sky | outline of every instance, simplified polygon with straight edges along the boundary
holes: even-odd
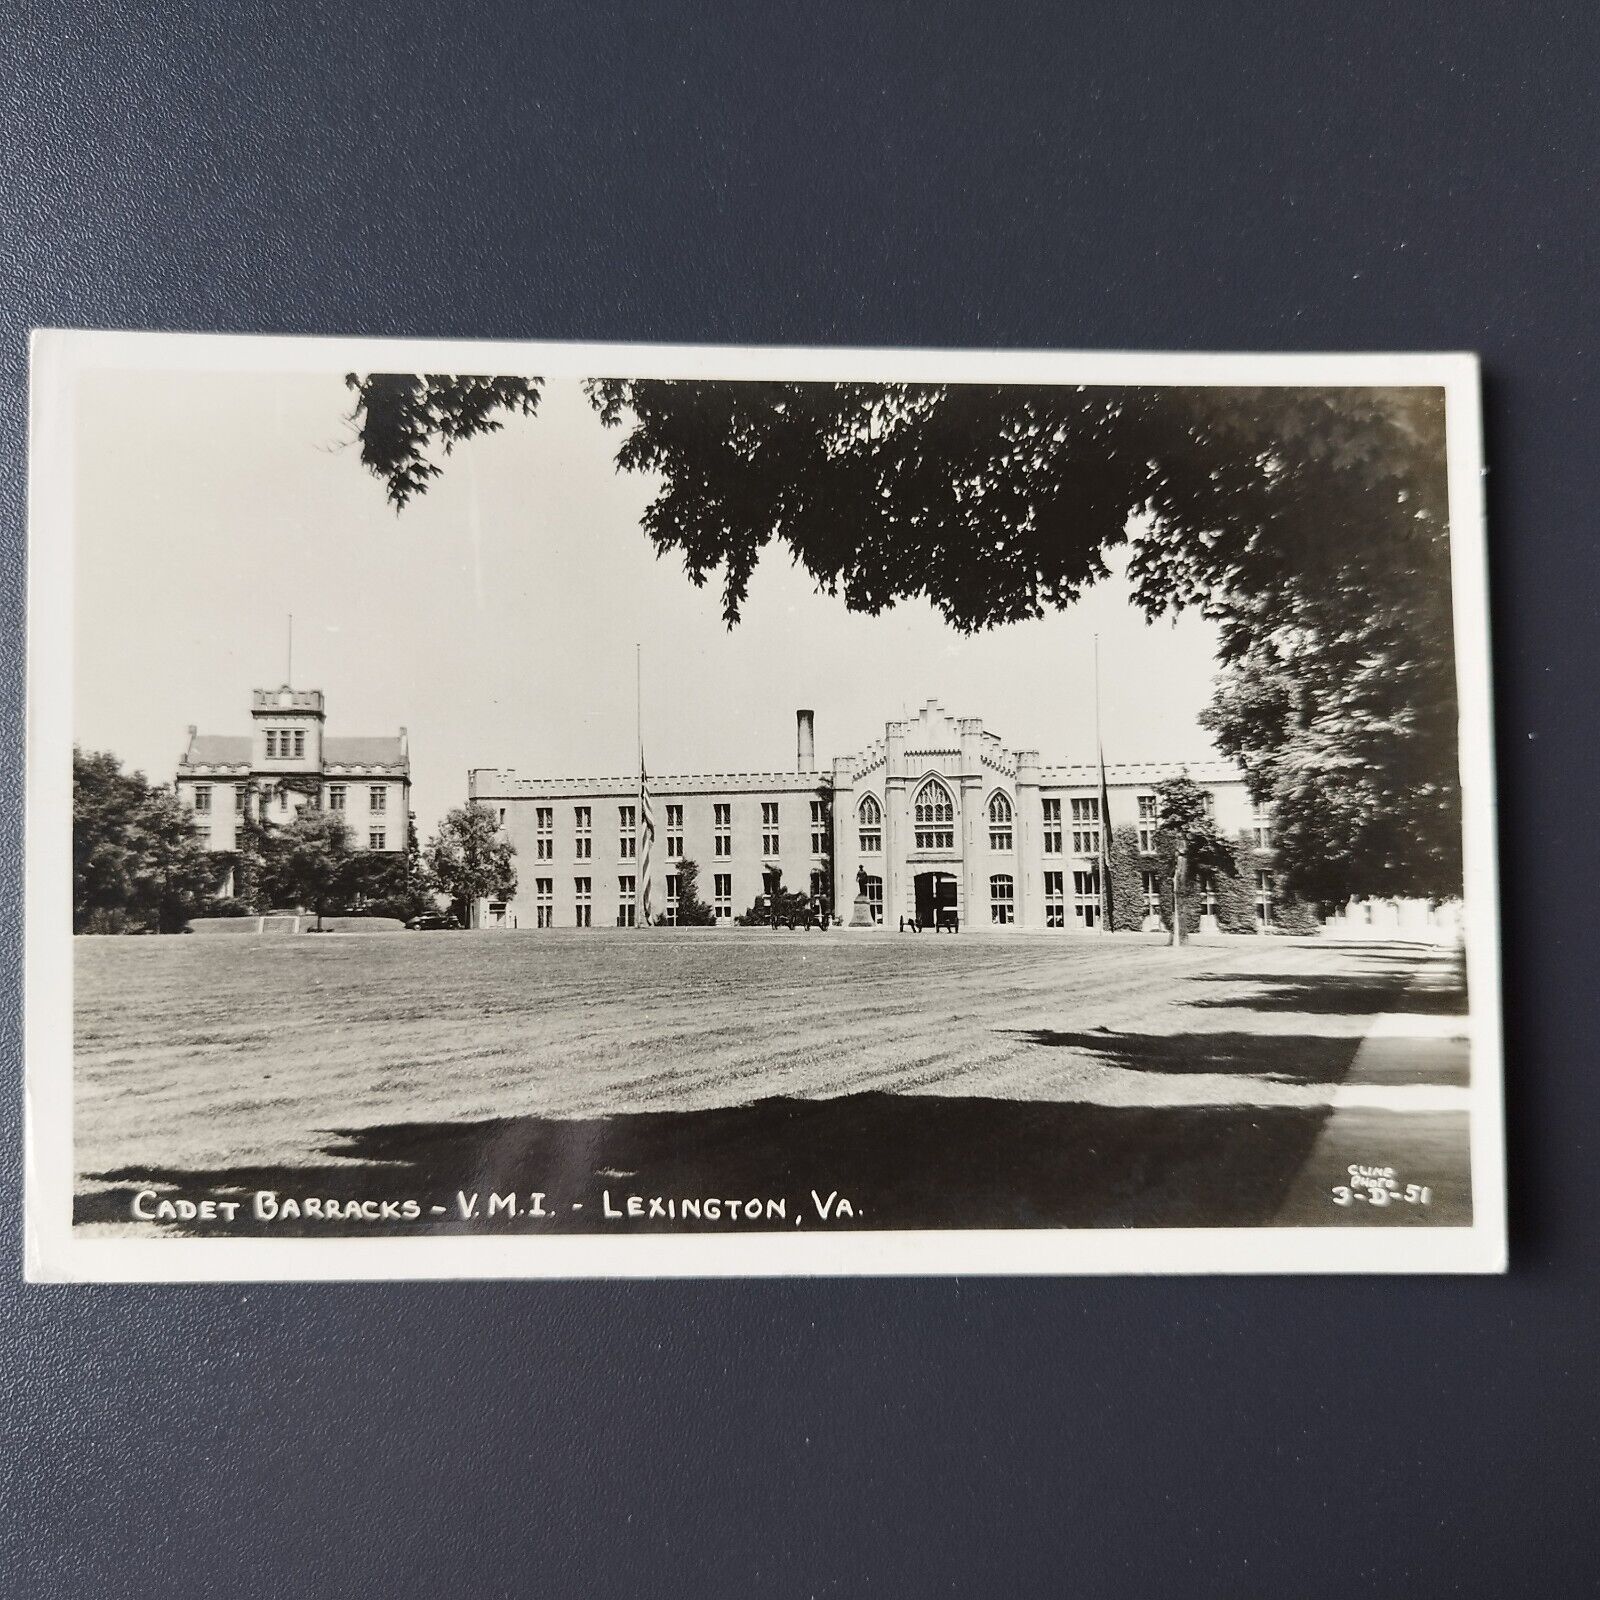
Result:
[[[549,384],[537,415],[458,448],[428,492],[398,516],[359,461],[342,374],[113,372],[86,375],[77,411],[75,737],[86,748],[110,750],[154,781],[170,781],[192,722],[204,733],[247,733],[251,689],[284,683],[292,612],[294,687],[323,689],[330,734],[381,734],[409,728],[417,820],[424,838],[465,794],[469,767],[508,767],[532,777],[631,773],[635,760],[635,644],[642,646],[642,724],[652,773],[793,769],[796,708],[814,709],[819,767],[882,736],[884,723],[936,698],[953,715],[979,717],[1012,748],[1038,748],[1046,762],[1094,758],[1093,640],[1098,633],[1106,760],[1203,760],[1216,752],[1197,720],[1215,676],[1215,629],[1197,616],[1147,623],[1116,575],[1049,618],[963,637],[923,602],[907,602],[876,618],[851,614],[772,547],[756,571],[740,625],[725,629],[716,581],[694,590],[676,557],[657,559],[639,524],[654,483],[612,465],[621,432],[603,429],[575,382]]]

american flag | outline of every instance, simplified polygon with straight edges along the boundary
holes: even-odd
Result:
[[[640,753],[640,831],[641,925],[649,926],[653,919],[652,848],[655,835],[655,823],[642,747]]]

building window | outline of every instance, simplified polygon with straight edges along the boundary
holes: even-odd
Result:
[[[1203,871],[1199,876],[1200,898],[1200,910],[1202,915],[1214,918],[1218,915],[1219,904],[1217,886],[1215,875],[1213,871]]]
[[[828,822],[826,802],[814,800],[810,803],[811,815],[811,854],[816,855],[825,855],[828,851]]]
[[[1043,853],[1047,855],[1058,855],[1062,853],[1061,803],[1059,798],[1047,798],[1042,801],[1043,811]]]
[[[344,784],[336,784],[329,787],[328,796],[329,810],[341,812],[345,810],[347,790]]]
[[[677,925],[680,894],[680,879],[678,874],[667,874],[665,878],[665,919],[668,925]]]
[[[1100,807],[1098,797],[1073,798],[1071,805],[1073,844],[1073,853],[1077,855],[1098,855],[1100,851]]]
[[[619,876],[619,887],[617,925],[621,927],[632,927],[636,925],[636,876]]]
[[[914,812],[915,822],[915,848],[919,851],[949,851],[954,849],[953,816],[953,802],[949,792],[939,780],[930,778],[917,793]]]
[[[666,807],[666,835],[665,846],[666,856],[670,859],[679,859],[684,855],[683,840],[683,805],[669,803]]]
[[[537,807],[536,812],[536,860],[553,860],[553,807]]]
[[[1098,925],[1100,917],[1099,874],[1097,868],[1089,870],[1075,870],[1073,874],[1074,888],[1074,917],[1079,927],[1091,929]]]
[[[383,786],[370,786],[369,791],[369,809],[374,812],[382,812],[386,810],[387,796],[387,788]],[[500,815],[501,823],[504,819],[504,812],[502,808]]]
[[[1060,871],[1047,871],[1044,875],[1044,888],[1046,919],[1046,927],[1054,929],[1063,929],[1065,925],[1064,873]]]
[[[1157,848],[1157,834],[1160,826],[1158,797],[1153,794],[1141,794],[1137,797],[1138,817],[1138,850],[1144,854],[1154,854]]]
[[[1160,874],[1154,871],[1147,870],[1142,873],[1142,892],[1144,912],[1145,917],[1161,918],[1162,879]]]
[[[211,785],[196,785],[193,792],[194,796],[194,810],[199,813],[208,813],[211,809]]]
[[[588,877],[578,877],[574,879],[575,927],[587,928],[592,925],[592,880]]]
[[[990,830],[990,850],[998,852],[1010,852],[1013,848],[1013,807],[1008,797],[1002,793],[996,793],[990,800],[988,811]]]
[[[287,812],[289,804],[289,792],[286,786],[279,784],[277,792],[278,805],[280,812]]]
[[[881,924],[883,920],[884,894],[883,877],[868,875],[865,881],[866,886],[865,890],[869,908],[875,923]]]
[[[714,807],[714,856],[721,858],[731,857],[732,851],[731,828],[731,803],[716,803]]]
[[[247,797],[248,793],[247,786],[237,784],[234,788],[234,809],[236,814],[245,814],[247,809]]]
[[[618,807],[619,817],[619,857],[624,860],[635,859],[637,850],[636,821],[636,808],[631,805]]]
[[[862,854],[880,854],[883,848],[882,825],[882,807],[875,797],[868,795],[860,803],[858,809],[859,831],[859,849]]]
[[[277,735],[275,730],[267,730],[265,734],[265,755],[267,759],[275,759],[277,754]]]
[[[295,730],[293,736],[293,755],[295,759],[303,759],[305,752],[305,735],[304,730]]]
[[[382,829],[369,830],[369,850],[382,850],[386,848],[386,832]]]
[[[1273,844],[1273,834],[1270,807],[1257,802],[1252,807],[1251,830],[1255,849],[1271,849]]]
[[[723,922],[732,918],[732,875],[725,873],[713,874],[713,908],[716,919]]]
[[[1255,904],[1256,920],[1259,927],[1266,928],[1272,926],[1272,915],[1275,887],[1275,874],[1268,870],[1258,870],[1256,874],[1256,899]]]
[[[1014,882],[1010,875],[998,874],[990,877],[991,921],[998,925],[1009,925],[1015,921]]]
[[[592,852],[592,823],[591,808],[586,806],[574,807],[574,826],[575,832],[574,851],[576,859],[590,859]],[[589,926],[586,921],[579,926]]]
[[[777,802],[762,802],[763,857],[774,857],[780,854],[779,821],[779,806]]]
[[[535,884],[536,926],[541,929],[547,929],[553,927],[553,880],[549,878],[537,878]]]

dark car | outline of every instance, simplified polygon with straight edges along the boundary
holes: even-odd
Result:
[[[405,925],[406,929],[413,931],[427,931],[460,930],[462,925],[458,918],[449,912],[434,912],[420,914],[408,920]]]

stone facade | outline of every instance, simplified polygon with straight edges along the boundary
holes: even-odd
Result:
[[[247,816],[282,825],[309,804],[342,813],[357,849],[395,853],[406,851],[410,812],[410,771],[408,737],[404,726],[393,736],[342,736],[326,734],[324,698],[321,690],[296,690],[286,686],[252,692],[251,733],[240,735],[202,735],[193,724],[174,779],[177,796],[189,807],[211,850],[225,853],[237,850],[239,823]]]
[[[887,723],[883,740],[815,772],[811,712],[798,713],[796,772],[649,776],[656,831],[652,862],[653,904],[671,915],[676,861],[689,858],[699,866],[699,893],[724,922],[749,908],[777,867],[786,889],[821,890],[847,919],[864,873],[875,918],[890,925],[1009,927],[1093,931],[1101,925],[1099,767],[1094,763],[1046,764],[1034,750],[1010,750],[976,718],[954,718],[931,700],[912,718]],[[503,769],[479,768],[468,774],[469,797],[494,809],[517,852],[519,891],[506,910],[520,928],[630,925],[641,902],[637,829],[638,779],[527,778]],[[1261,827],[1239,768],[1225,761],[1107,765],[1111,825],[1137,824],[1160,782],[1184,772],[1213,794],[1217,824],[1229,837]]]

